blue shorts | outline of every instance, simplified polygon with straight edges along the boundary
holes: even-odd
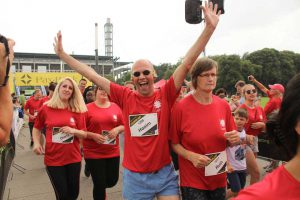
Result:
[[[245,187],[246,181],[246,177],[247,175],[246,170],[241,170],[243,171],[234,171],[231,173],[227,173],[227,178],[229,182],[231,190],[231,191],[236,193],[238,192]]]
[[[165,166],[158,171],[154,173],[139,173],[133,172],[125,168],[123,174],[123,198],[127,200],[153,200],[155,196],[179,196],[178,176],[175,171],[172,163]]]

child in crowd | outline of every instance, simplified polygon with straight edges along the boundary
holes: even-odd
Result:
[[[228,169],[227,178],[229,182],[230,186],[230,190],[229,188],[226,193],[226,198],[230,198],[236,196],[240,190],[244,188],[246,181],[246,161],[245,157],[246,149],[246,145],[249,144],[253,143],[253,136],[249,135],[246,135],[246,133],[244,127],[248,120],[248,114],[246,110],[242,108],[238,109],[234,112],[234,120],[241,139],[241,143],[242,144],[231,147],[227,147],[226,149],[228,160]]]

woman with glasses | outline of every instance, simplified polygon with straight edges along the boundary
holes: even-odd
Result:
[[[248,113],[248,121],[245,125],[246,134],[255,136],[254,139],[254,144],[250,146],[247,147],[246,158],[247,165],[247,169],[250,174],[251,178],[250,179],[250,184],[252,184],[258,182],[260,178],[260,174],[257,162],[256,161],[257,154],[259,150],[258,149],[258,137],[257,137],[261,132],[265,131],[265,127],[266,117],[263,108],[255,103],[257,98],[257,91],[253,84],[246,84],[243,88],[243,89],[242,93],[245,99],[245,102],[239,107],[246,109]]]
[[[73,200],[77,199],[79,192],[79,186],[81,163],[81,156],[79,144],[79,138],[86,138],[85,113],[87,109],[80,91],[76,83],[73,79],[67,77],[60,80],[54,91],[52,98],[42,106],[37,115],[33,130],[34,148],[33,150],[36,154],[41,155],[45,154],[44,161],[47,173],[54,189],[56,195],[56,199],[60,200],[64,199]],[[41,130],[46,126],[46,140],[45,151],[41,142]]]
[[[225,150],[227,145],[233,145],[240,141],[239,137],[231,112],[229,105],[225,100],[220,98],[212,93],[216,86],[217,78],[218,66],[216,62],[208,58],[196,60],[191,70],[191,80],[194,90],[193,94],[186,97],[176,104],[171,115],[171,138],[173,150],[179,155],[179,168],[181,192],[183,200],[191,200],[216,199],[220,200],[225,199],[226,189],[226,152]]]
[[[107,94],[103,88],[96,86],[94,91],[96,96],[95,101],[87,105],[88,111],[86,116],[87,130],[87,138],[83,142],[84,157],[91,174],[94,186],[93,189],[93,198],[96,200],[106,200],[106,189],[115,186],[119,177],[119,165],[120,159],[119,140],[118,135],[124,131],[124,129],[121,109],[114,103],[110,102]]]

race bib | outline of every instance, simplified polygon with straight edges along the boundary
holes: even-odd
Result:
[[[227,161],[226,151],[224,150],[225,151],[215,153],[207,154],[205,155],[211,159],[210,163],[205,167],[205,176],[210,176],[217,175],[223,173],[225,173],[227,170],[226,160]]]
[[[158,135],[158,120],[157,113],[151,113],[149,114],[130,115],[129,117],[129,121],[131,136],[134,137],[138,137],[153,136]]]
[[[73,143],[74,137],[75,136],[66,133],[60,132],[60,127],[53,127],[52,132],[52,141],[53,143],[57,143],[66,144]]]
[[[106,141],[102,144],[115,145],[116,143],[116,139],[109,139],[107,135],[109,134],[109,131],[105,130],[102,130],[102,134],[106,139]]]

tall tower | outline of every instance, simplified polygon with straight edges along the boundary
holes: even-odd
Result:
[[[110,21],[110,18],[107,18],[107,20],[104,26],[104,30],[105,44],[105,56],[111,56],[112,58],[113,54],[113,25]]]

